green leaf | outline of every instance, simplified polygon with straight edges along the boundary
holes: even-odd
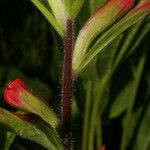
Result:
[[[132,93],[132,90],[134,86],[133,82],[134,84],[134,82],[131,81],[129,82],[125,85],[121,91],[119,91],[119,93],[115,99],[111,107],[110,112],[110,118],[114,118],[117,117],[127,109],[129,101],[129,98]]]
[[[93,1],[89,0],[89,4],[91,12],[92,13],[104,4],[107,0],[95,0]]]
[[[28,91],[25,91],[24,89],[24,91],[20,93],[20,98],[24,103],[24,104],[23,108],[28,111],[33,113],[39,116],[45,121],[53,127],[56,128],[60,125],[60,121],[57,117],[54,111],[43,101]]]
[[[127,56],[131,55],[135,50],[141,42],[146,35],[147,35],[150,30],[150,22],[148,17],[148,21],[146,21],[143,25],[139,34],[141,35],[137,37],[136,36],[136,40],[132,46],[130,51],[128,52]]]
[[[57,21],[51,12],[38,0],[31,0],[32,3],[33,1],[33,3],[42,13],[46,18],[48,21],[55,29],[62,38],[64,34],[64,29],[60,27],[59,23]]]
[[[148,4],[149,5],[138,7],[134,9],[130,12],[117,23],[102,35],[101,37],[88,52],[84,57],[81,63],[77,69],[76,69],[74,73],[77,74],[79,74],[92,59],[101,51],[112,41],[119,35],[131,26],[141,20],[145,18],[145,16],[149,14],[150,10],[150,5]]]
[[[127,54],[125,53],[132,53],[129,51],[133,50],[130,48],[131,44],[134,45],[134,41],[135,37],[138,32],[140,28],[143,23],[143,19],[141,22],[139,22],[136,24],[130,29],[129,30],[127,35],[124,36],[126,37],[122,40],[124,40],[120,49],[117,56],[116,57],[114,61],[113,70],[114,70],[119,66],[120,62],[123,62],[121,61],[125,59],[123,58],[128,56],[124,56]]]
[[[123,38],[123,34],[122,33],[119,37],[114,40],[109,44],[107,45],[109,46],[105,47],[103,51],[97,55],[97,71],[99,75],[100,80],[101,79],[111,70],[112,70],[113,61],[116,59],[116,53],[118,49],[119,47],[120,49],[120,45]]]
[[[85,101],[84,116],[83,128],[82,137],[82,150],[87,150],[88,148],[88,137],[89,139],[88,133],[90,133],[89,130],[90,132],[89,123],[91,111],[89,110],[91,110],[92,100],[92,87],[93,89],[92,82],[90,81],[88,81],[87,86],[86,101]]]
[[[144,114],[142,121],[141,119],[141,124],[138,131],[137,136],[134,137],[134,141],[133,148],[131,149],[136,150],[149,150],[150,148],[150,129],[149,127],[150,121],[149,117],[150,119],[150,106],[149,103],[145,113]]]
[[[129,142],[129,145],[127,146],[132,147],[132,144],[131,144],[134,139],[135,141],[135,138],[138,132],[138,127],[140,126],[141,122],[141,115],[144,115],[142,113],[143,109],[145,109],[143,106],[143,104],[140,108],[135,111],[133,111],[133,113],[131,115],[130,126],[128,130],[129,130],[129,133],[127,139],[126,140],[128,144]],[[125,118],[123,118],[122,125],[124,127],[126,122]]]
[[[112,63],[116,52],[121,41],[122,37],[122,34],[121,36],[114,40],[106,47],[104,51],[98,55],[97,56],[83,71],[80,76],[84,78],[84,79],[86,78],[88,80],[97,81],[102,80],[102,78],[106,75],[108,71],[110,71],[112,67]],[[92,75],[91,73],[92,71]]]
[[[93,98],[94,100],[92,104],[92,107],[89,126],[89,135],[88,148],[91,150],[93,149],[94,142],[94,138],[96,135],[97,122],[98,122],[100,117],[101,117],[103,110],[104,112],[104,108],[105,108],[108,101],[110,89],[110,80],[109,76],[105,76],[105,78],[102,78],[104,79],[96,83],[93,89],[94,89],[93,94]]]
[[[133,111],[130,123],[129,134],[128,138],[127,140],[130,145],[129,145],[131,149],[136,150],[149,150],[150,146],[149,140],[150,136],[149,131],[149,115],[150,105],[149,101],[150,95],[150,84],[148,83],[149,84],[146,91],[145,95],[143,95],[142,100],[142,105],[137,109],[136,107],[136,111]],[[150,78],[149,77],[149,74],[147,74],[146,78]],[[124,118],[123,125],[125,125],[125,120]],[[148,80],[150,79],[146,79]],[[146,81],[148,82],[150,81]]]
[[[49,125],[45,123],[42,119],[38,118],[37,120],[33,121],[32,120],[32,124],[36,126],[36,128],[37,128],[46,134],[48,138],[55,146],[55,148],[56,146],[58,150],[63,150],[62,142],[56,130],[54,129]]]
[[[79,12],[84,1],[85,0],[74,0],[71,6],[71,17],[75,18]]]
[[[66,21],[68,16],[67,15],[67,14],[64,2],[61,0],[47,0],[50,6],[54,16],[55,16],[55,17],[61,28],[61,30],[62,28],[64,32],[66,29]]]
[[[8,71],[7,76],[7,78],[6,78],[8,82],[9,82],[17,78],[20,78],[24,80],[31,89],[34,89],[35,94],[36,93],[44,99],[48,101],[49,99],[50,101],[51,97],[52,94],[48,86],[43,82],[37,78],[32,78],[32,79],[27,77],[25,74],[16,68],[14,67],[9,67],[7,71]]]
[[[71,6],[72,0],[63,0],[68,14],[70,17]]]
[[[89,67],[86,67],[83,71],[80,76],[82,76],[80,77],[88,80],[95,81],[99,80],[99,75],[97,69],[97,58],[93,60],[88,66]],[[91,73],[92,71],[92,75]]]
[[[7,130],[6,135],[6,140],[3,150],[9,150],[11,145],[13,142],[16,136],[17,135],[11,132],[8,132]]]
[[[145,50],[140,58],[139,63],[136,69],[136,72],[133,85],[132,92],[130,95],[128,104],[127,109],[127,111],[125,119],[125,123],[123,129],[123,133],[121,143],[120,149],[123,150],[125,150],[127,146],[127,141],[129,134],[130,123],[132,119],[132,113],[134,106],[134,105],[136,98],[136,94],[137,96],[138,89],[140,82],[144,67],[146,60],[146,53]]]
[[[72,66],[75,73],[77,72],[78,68],[82,62],[90,46],[95,38],[106,29],[122,16],[131,8],[133,3],[130,3],[126,9],[123,8],[128,4],[124,3],[122,4],[124,5],[118,5],[123,1],[114,1],[114,4],[112,1],[108,1],[108,3],[103,6],[103,7],[99,9],[92,15],[91,16],[85,24],[80,31],[75,43],[73,54]],[[110,9],[109,10],[109,11],[106,10]],[[119,6],[121,7],[118,7]],[[109,19],[106,19],[107,18]]]
[[[133,142],[132,149],[135,150],[149,150],[150,148],[150,130],[149,126],[150,120],[149,121],[150,115],[150,105],[149,101],[150,97],[150,74],[149,71],[146,75],[146,80],[148,85],[145,96],[144,97],[144,104],[142,108],[142,110],[140,114],[140,123],[136,125],[139,127],[137,129],[139,130],[135,130],[134,133],[136,133],[132,136],[133,138]],[[133,119],[135,118],[133,115]],[[134,126],[134,128],[132,130],[136,128]]]
[[[22,137],[33,141],[42,145],[49,150],[61,150],[63,149],[59,141],[61,140],[56,140],[54,143],[54,138],[58,139],[58,137],[56,135],[56,131],[52,128],[50,129],[49,127],[51,134],[50,133],[49,137],[41,130],[37,128],[36,127],[36,126],[22,120],[13,114],[8,111],[4,109],[0,108],[0,122],[3,126],[8,128],[11,132],[13,132],[18,135]],[[55,143],[56,142],[58,143]]]

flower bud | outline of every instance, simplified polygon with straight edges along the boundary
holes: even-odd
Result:
[[[73,55],[73,69],[76,74],[76,71],[80,65],[87,50],[93,40],[99,33],[103,31],[116,21],[118,19],[130,10],[134,3],[134,0],[109,0],[105,5],[92,15],[83,27],[79,34],[76,41],[74,50]]]
[[[35,114],[39,116],[44,120],[55,128],[59,125],[59,120],[56,116],[54,112],[42,101],[31,93],[29,89],[21,79],[17,79],[8,84],[4,92],[4,99],[5,99],[7,103],[16,108],[22,109],[23,110],[28,111]]]
[[[16,108],[20,108],[21,109],[26,110],[26,108],[28,104],[27,104],[21,99],[20,94],[21,93],[25,91],[28,91],[28,88],[27,87],[21,79],[17,79],[8,84],[4,92],[4,98],[8,104]]]

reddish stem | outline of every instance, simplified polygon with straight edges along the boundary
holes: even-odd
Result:
[[[73,31],[73,24],[71,20],[67,20],[67,26],[65,38],[64,43],[65,50],[64,55],[64,64],[63,81],[62,97],[63,107],[62,109],[63,119],[64,133],[63,131],[64,138],[64,142],[65,150],[71,150],[72,145],[71,144],[71,104],[72,88],[72,84],[73,80],[72,75],[72,48],[73,37],[72,39]]]

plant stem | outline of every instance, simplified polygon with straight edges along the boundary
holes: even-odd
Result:
[[[94,95],[94,99],[95,99],[93,103],[93,108],[91,113],[91,117],[89,131],[89,137],[88,146],[89,150],[93,150],[95,149],[94,146],[94,140],[96,133],[96,128],[97,122],[99,119],[100,116],[101,118],[102,109],[100,109],[103,104],[101,103],[102,101],[102,97],[107,87],[111,77],[111,73],[108,73],[106,77],[105,75],[105,77],[101,83],[98,83],[95,89],[96,97]]]
[[[91,97],[92,93],[92,82],[90,81],[88,81],[87,86],[86,100],[85,105],[84,120],[83,130],[82,141],[82,150],[86,150],[88,149],[87,144],[88,146],[88,137],[89,127],[89,123],[88,123],[90,119],[90,111],[92,96]]]
[[[63,133],[64,139],[64,149],[67,150],[71,150],[72,145],[71,144],[72,140],[71,142],[71,102],[73,78],[72,75],[72,51],[73,45],[72,47],[73,37],[72,39],[73,31],[73,22],[71,20],[67,20],[67,27],[64,42],[64,49],[65,47],[64,56],[64,64],[63,77],[62,94],[62,105],[63,103],[62,110],[62,115],[64,131]]]
[[[97,120],[96,129],[96,133],[97,137],[96,135],[96,140],[97,144],[96,142],[97,148],[97,150],[99,150],[102,145],[102,122],[101,117],[100,115],[99,120]]]

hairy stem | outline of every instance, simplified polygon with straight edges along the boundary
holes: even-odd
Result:
[[[62,105],[63,103],[62,110],[62,115],[64,130],[63,134],[64,138],[64,149],[67,150],[71,150],[72,145],[71,144],[71,102],[73,78],[72,75],[72,47],[73,37],[72,39],[73,31],[73,24],[71,20],[67,20],[67,27],[64,42],[64,49],[65,47],[64,56],[63,80],[62,93]]]

